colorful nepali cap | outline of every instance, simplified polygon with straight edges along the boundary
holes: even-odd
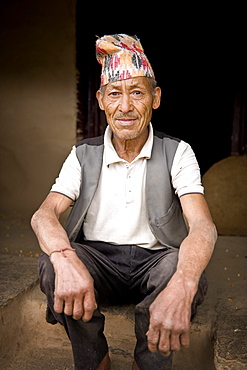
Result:
[[[116,81],[123,80],[135,77],[148,77],[155,78],[152,68],[145,54],[139,39],[135,36],[129,36],[125,34],[117,34],[113,35],[107,35],[97,39],[96,44],[96,55],[98,62],[102,65],[101,82],[101,86]]]

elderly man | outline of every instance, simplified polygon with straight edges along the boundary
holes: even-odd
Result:
[[[157,87],[152,68],[138,39],[122,34],[100,37],[96,42],[97,59],[102,65],[101,85],[97,97],[100,108],[105,111],[108,124],[104,136],[84,140],[74,146],[49,194],[32,219],[32,225],[44,253],[40,258],[39,265],[41,289],[47,296],[49,312],[53,322],[60,322],[64,327],[71,341],[76,369],[110,369],[110,364],[107,343],[104,333],[104,317],[99,308],[101,303],[114,304],[135,303],[135,331],[137,340],[134,357],[133,369],[149,370],[171,369],[172,352],[189,346],[190,317],[195,313],[197,305],[202,302],[208,286],[203,272],[211,257],[216,239],[216,231],[204,198],[199,169],[195,156],[190,146],[182,141],[153,130],[151,123],[152,110],[160,106],[161,89]],[[74,204],[65,231],[59,221],[60,215]]]

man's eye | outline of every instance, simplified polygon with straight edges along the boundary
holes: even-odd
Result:
[[[119,94],[119,92],[113,92],[109,93],[109,96],[118,96]]]
[[[142,94],[141,91],[134,91],[133,94],[136,95],[141,95]]]

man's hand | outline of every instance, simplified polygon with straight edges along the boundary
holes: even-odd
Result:
[[[55,281],[54,304],[54,309],[58,314],[63,312],[67,315],[72,315],[74,319],[78,320],[82,318],[84,322],[91,320],[94,311],[97,307],[94,292],[94,286],[93,279],[84,264],[79,259],[76,254],[69,251],[65,252],[66,258],[60,253],[54,253],[51,257],[51,261],[54,266],[56,277]]]
[[[151,352],[155,352],[160,351],[164,356],[168,356],[172,350],[178,350],[189,347],[189,332],[190,328],[191,306],[192,301],[197,288],[197,284],[183,277],[176,273],[167,286],[156,298],[150,306],[150,323],[147,335],[148,343],[148,347]]]
[[[31,222],[32,227],[38,238],[41,249],[48,255],[50,255],[50,260],[54,267],[56,277],[55,281],[54,304],[54,309],[58,314],[63,312],[67,315],[71,315],[77,320],[81,318],[85,321],[89,321],[92,317],[94,311],[97,307],[94,292],[94,284],[93,279],[86,267],[80,260],[75,253],[64,249],[72,248],[66,232],[59,221],[60,216],[69,208],[72,203],[71,199],[61,194],[51,192],[33,216]],[[52,253],[57,249],[65,250],[63,254],[58,252]]]
[[[184,194],[180,199],[184,216],[187,221],[189,229],[189,234],[183,241],[180,246],[177,270],[166,287],[156,298],[150,306],[150,323],[147,335],[149,350],[153,352],[159,351],[165,355],[169,355],[171,350],[178,350],[182,347],[189,347],[189,335],[191,311],[191,305],[197,290],[200,277],[202,273],[205,269],[212,255],[217,236],[217,232],[212,220],[206,201],[202,194]]]

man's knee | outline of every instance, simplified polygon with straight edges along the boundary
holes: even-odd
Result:
[[[197,306],[201,305],[203,303],[205,296],[207,292],[208,287],[208,283],[207,278],[205,272],[203,272],[199,281],[198,288],[192,303],[191,310],[191,316],[193,316],[195,315],[197,310]]]
[[[170,250],[166,251],[157,264],[151,268],[146,277],[145,282],[143,286],[145,294],[145,297],[143,301],[139,303],[136,307],[136,314],[141,310],[142,314],[147,314],[145,313],[149,311],[149,307],[154,300],[157,296],[167,285],[174,273],[176,272],[178,259],[178,250]]]
[[[152,291],[158,288],[164,289],[175,272],[177,268],[178,256],[178,250],[173,249],[175,250],[169,250],[158,263],[158,264],[153,267],[150,271],[149,276],[147,283],[147,287],[148,291]]]
[[[41,289],[45,294],[47,291],[47,289],[52,290],[50,289],[54,290],[55,274],[53,266],[49,259],[48,255],[44,254],[39,257],[38,264],[38,268],[40,284]]]

